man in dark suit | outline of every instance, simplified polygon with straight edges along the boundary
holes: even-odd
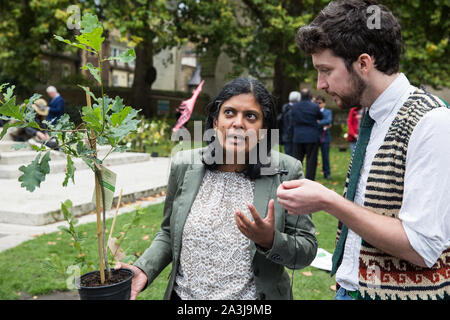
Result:
[[[330,130],[332,123],[332,111],[326,108],[325,109],[326,103],[325,98],[321,96],[316,97],[316,102],[319,106],[320,110],[323,115],[323,120],[318,120],[319,132],[320,147],[322,156],[322,166],[323,172],[325,179],[329,180],[331,179],[330,172],[330,165],[329,154],[331,138]]]
[[[54,86],[49,86],[46,91],[49,96],[50,96],[51,100],[48,104],[49,110],[48,116],[47,116],[46,120],[50,122],[55,122],[64,114],[64,110],[65,102]]]
[[[279,115],[280,119],[278,124],[280,131],[281,138],[281,142],[284,147],[285,153],[293,157],[293,144],[292,137],[293,139],[292,128],[292,120],[291,109],[294,104],[300,101],[301,97],[300,92],[296,91],[292,91],[289,96],[289,103],[283,105],[281,114]]]
[[[306,154],[306,170],[305,177],[311,180],[315,180],[319,143],[319,128],[316,120],[321,120],[323,116],[317,104],[311,101],[311,95],[309,89],[301,89],[301,101],[292,106],[293,139],[293,156],[302,162]]]

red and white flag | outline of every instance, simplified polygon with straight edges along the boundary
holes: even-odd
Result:
[[[173,131],[177,131],[178,130],[186,123],[187,123],[191,116],[195,105],[196,100],[202,89],[203,83],[204,85],[204,79],[194,91],[193,89],[193,94],[191,98],[187,100],[184,100],[180,105],[177,110],[181,113],[181,115],[173,129]]]

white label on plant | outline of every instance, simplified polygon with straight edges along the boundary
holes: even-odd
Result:
[[[100,164],[102,179],[102,183],[105,196],[105,210],[110,210],[112,206],[114,196],[116,180],[116,174],[112,171],[101,165]],[[96,197],[95,188],[93,196],[92,201],[95,205],[96,201]],[[100,192],[100,203],[102,206],[102,195]]]

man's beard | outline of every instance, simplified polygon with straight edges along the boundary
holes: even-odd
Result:
[[[338,106],[342,109],[346,110],[356,106],[361,106],[361,99],[364,92],[367,86],[363,80],[356,72],[351,69],[349,70],[350,78],[350,93],[346,94],[338,95],[337,93],[333,93],[339,98],[340,102],[337,102]]]

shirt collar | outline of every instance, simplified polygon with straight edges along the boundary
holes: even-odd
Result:
[[[399,107],[398,103],[403,95],[407,92],[411,85],[409,81],[406,76],[402,72],[388,87],[376,100],[369,109],[369,114],[374,121],[380,124],[386,120],[389,115],[393,112],[396,107]]]

